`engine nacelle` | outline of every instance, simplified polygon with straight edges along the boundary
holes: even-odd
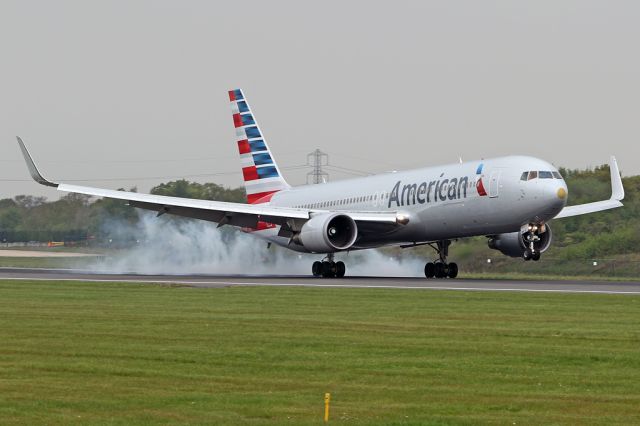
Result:
[[[356,223],[350,216],[338,213],[328,213],[315,216],[306,222],[302,227],[300,232],[294,237],[294,241],[302,246],[310,252],[323,253],[329,253],[348,249],[353,245],[357,237],[358,232]]]
[[[514,233],[499,234],[489,239],[488,244],[489,248],[497,250],[506,255],[512,257],[522,257],[528,246],[526,238],[526,232],[512,232]],[[536,252],[543,253],[550,247],[552,240],[552,233],[549,225],[545,225],[546,232],[538,234],[540,239],[534,243],[534,245]]]

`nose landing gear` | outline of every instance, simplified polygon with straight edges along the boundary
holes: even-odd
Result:
[[[334,253],[330,253],[321,261],[315,261],[312,266],[312,273],[314,277],[333,278],[340,278],[344,277],[346,270],[346,266],[343,261],[334,262]]]
[[[540,233],[541,234],[547,231],[544,224],[539,225],[535,224],[530,224],[528,232],[523,235],[525,242],[526,248],[523,254],[523,259],[526,261],[532,260],[535,261],[539,261],[541,256],[540,251],[536,249],[536,245],[541,241]]]
[[[436,246],[429,244],[437,252],[439,259],[433,263],[430,262],[425,265],[424,271],[426,278],[456,278],[458,274],[458,265],[455,263],[447,263],[448,251],[451,241],[449,240],[437,241]]]

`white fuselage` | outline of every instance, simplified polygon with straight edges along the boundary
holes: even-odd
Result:
[[[344,212],[395,212],[408,218],[407,225],[390,228],[380,227],[379,232],[367,232],[366,237],[358,239],[352,249],[395,244],[426,242],[482,235],[491,235],[519,231],[521,227],[530,223],[544,223],[559,213],[566,204],[567,194],[566,184],[551,164],[537,158],[521,156],[509,156],[498,158],[382,174],[322,184],[297,187],[274,194],[269,203],[274,206],[303,208],[310,210]],[[277,237],[278,227],[274,226],[253,233],[272,242],[300,251],[305,251],[303,247],[289,245],[289,238]],[[542,172],[539,176],[546,177],[523,178],[523,173],[529,171]],[[546,172],[555,172],[551,179]]]

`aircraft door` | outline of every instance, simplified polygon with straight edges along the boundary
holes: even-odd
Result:
[[[499,170],[493,170],[490,176],[489,189],[489,196],[490,198],[494,198],[498,197],[499,193],[499,186],[501,171]]]

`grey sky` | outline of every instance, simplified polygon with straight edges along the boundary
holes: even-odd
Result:
[[[617,155],[624,174],[640,174],[640,54],[640,3],[636,1],[527,1],[355,2],[71,1],[2,1],[0,8],[0,198],[26,193],[58,198],[59,193],[26,180],[28,176],[14,138],[22,135],[45,175],[53,179],[93,179],[82,184],[112,188],[137,186],[143,192],[159,182],[182,176],[234,186],[242,184],[226,90],[237,87],[243,88],[279,164],[291,184],[304,184],[306,169],[286,170],[306,162],[306,154],[317,147],[329,153],[331,162],[338,166],[373,172],[422,166],[516,153],[534,155],[571,168],[605,163],[611,153]],[[331,170],[332,180],[350,176]],[[95,179],[125,177],[133,179],[101,181]],[[189,177],[221,172],[225,175]]]

